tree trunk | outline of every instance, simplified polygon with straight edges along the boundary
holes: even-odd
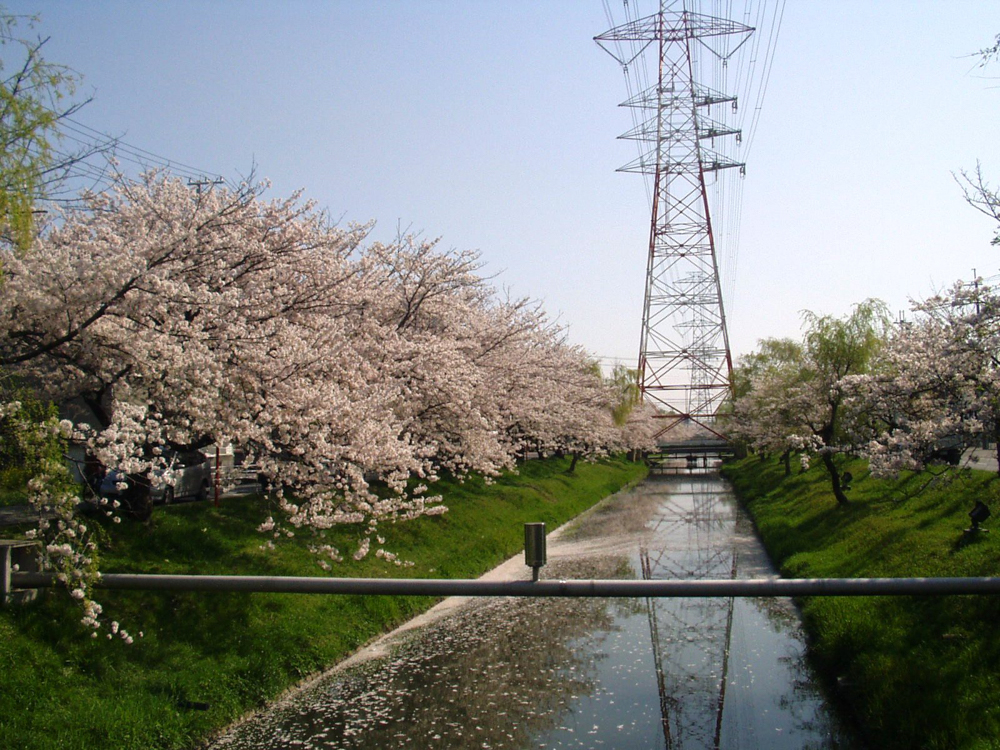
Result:
[[[783,453],[781,458],[783,462],[784,466],[784,476],[790,476],[791,472],[790,467],[790,462],[791,450],[789,449]]]
[[[119,497],[124,510],[129,517],[139,521],[147,521],[151,518],[153,511],[152,498],[148,481],[145,477],[129,476],[129,488]]]
[[[834,495],[839,505],[848,505],[849,501],[841,486],[840,475],[835,466],[832,455],[825,452],[822,456],[823,462],[830,474],[832,487]]]
[[[997,473],[1000,475],[1000,419],[994,422],[993,436],[995,443],[995,448],[998,465]]]
[[[567,473],[573,473],[577,464],[579,457],[579,452],[573,452],[572,457],[571,465],[567,471]]]

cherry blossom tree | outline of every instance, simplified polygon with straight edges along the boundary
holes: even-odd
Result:
[[[785,473],[790,474],[790,460],[793,450],[803,447],[801,440],[794,437],[809,432],[807,416],[811,401],[810,374],[805,365],[803,348],[800,343],[789,339],[765,339],[758,342],[758,350],[742,357],[734,369],[732,378],[734,398],[731,411],[723,415],[723,430],[734,439],[744,443],[750,450],[763,454],[778,452],[785,465]]]
[[[500,406],[504,393],[495,368],[517,343],[516,303],[503,310],[493,300],[493,291],[478,273],[482,265],[477,252],[441,252],[435,243],[407,235],[388,245],[372,244],[364,253],[377,294],[370,297],[370,311],[384,330],[369,358],[381,369],[382,377],[399,385],[393,409],[421,465],[418,474],[434,477],[440,468],[462,477],[471,470],[491,477],[512,466],[511,449],[499,432]]]
[[[365,299],[354,281],[360,272],[350,257],[365,229],[341,230],[326,224],[323,216],[292,200],[264,203],[252,187],[196,193],[179,181],[150,175],[138,183],[123,181],[114,193],[90,196],[85,210],[74,210],[38,240],[36,251],[6,260],[6,293],[0,307],[0,365],[35,385],[44,398],[83,397],[104,427],[89,443],[102,463],[133,473],[157,469],[165,447],[194,449],[229,439],[258,456],[267,471],[296,487],[324,476],[336,477],[334,484],[364,491],[364,470],[377,470],[388,479],[404,476],[410,462],[386,413],[393,394],[382,382],[368,378],[371,369],[350,340],[372,333],[356,329],[353,312]]]
[[[629,411],[623,422],[619,424],[622,448],[628,452],[632,460],[637,460],[645,453],[653,451],[657,448],[656,440],[657,434],[662,424],[662,414],[650,403],[640,401]]]
[[[513,458],[530,444],[536,450],[566,451],[577,457],[607,449],[621,441],[609,423],[612,393],[585,351],[567,344],[560,329],[550,324],[540,306],[527,298],[498,297],[479,272],[482,266],[478,252],[438,252],[435,242],[408,236],[388,245],[372,244],[363,253],[381,296],[372,300],[371,311],[388,330],[369,357],[383,368],[385,377],[400,384],[400,396],[394,408],[422,464],[421,472],[433,475],[440,467],[460,477],[472,470],[488,477],[513,467]]]
[[[997,356],[1000,349],[997,292],[978,279],[971,284],[956,283],[950,290],[914,305],[915,321],[903,322],[880,353],[872,372],[848,376],[842,383],[842,389],[870,418],[877,433],[863,448],[876,475],[894,475],[901,469],[922,469],[949,440],[953,448],[983,434],[996,440],[1000,435],[998,416]],[[1000,225],[1000,198],[978,165],[971,174],[963,170],[956,178],[968,204]],[[997,42],[975,53],[981,68],[997,61]],[[1000,233],[991,242],[1000,244]]]
[[[997,233],[992,241],[993,246],[1000,245],[1000,193],[994,189],[982,174],[981,166],[978,162],[973,173],[963,171],[956,178],[962,189],[966,202],[976,210],[997,222]]]
[[[364,326],[365,275],[352,255],[366,232],[362,226],[338,230],[310,207],[292,200],[264,202],[252,187],[197,193],[176,179],[149,174],[139,182],[122,181],[113,194],[88,196],[83,209],[74,210],[38,237],[31,252],[4,255],[4,293],[0,301],[0,367],[55,402],[78,397],[92,406],[99,428],[78,436],[104,466],[157,481],[171,481],[167,448],[196,449],[213,443],[234,442],[259,462],[264,472],[296,491],[281,503],[292,525],[318,527],[396,515],[420,515],[434,502],[402,493],[403,485],[417,463],[392,410],[398,386],[381,378],[364,356],[382,331]],[[62,513],[76,498],[35,493],[39,503]],[[373,475],[396,491],[387,500],[368,488]],[[54,529],[40,529],[47,541]]]
[[[940,453],[941,446],[949,443],[962,445],[981,436],[1000,439],[1000,297],[997,292],[978,279],[971,284],[957,283],[948,291],[914,305],[915,320],[902,324],[879,355],[879,362],[871,373],[847,378],[844,389],[863,411],[877,419],[884,426],[864,447],[875,475],[892,476],[902,469],[919,470]]]
[[[841,383],[850,376],[867,373],[884,344],[890,325],[887,309],[882,301],[870,299],[855,306],[850,315],[840,318],[804,313],[806,330],[801,350],[791,341],[771,341],[739,371],[731,429],[759,450],[796,450],[819,455],[830,476],[833,494],[840,505],[848,504],[842,477],[833,459],[836,455],[853,450],[865,428],[866,416],[856,400],[848,400]]]
[[[0,368],[47,400],[83,400],[95,415],[97,428],[59,427],[107,467],[154,482],[172,482],[170,453],[230,441],[287,491],[277,495],[285,523],[319,531],[343,522],[366,527],[357,556],[367,552],[379,521],[444,511],[437,497],[425,497],[426,484],[408,492],[410,478],[434,481],[443,470],[460,477],[475,471],[489,477],[514,466],[514,457],[528,445],[582,456],[623,449],[642,428],[614,423],[615,393],[584,351],[567,343],[536,302],[497,295],[483,276],[478,253],[439,250],[436,242],[407,236],[390,243],[365,243],[369,226],[337,227],[299,197],[267,201],[249,184],[200,192],[167,175],[150,173],[135,181],[121,179],[109,194],[90,195],[40,232],[29,252],[3,251],[3,292],[0,302]],[[73,498],[40,494],[39,504],[69,506]],[[150,511],[148,493],[135,501],[132,511]],[[276,534],[282,522],[271,519],[262,528]],[[316,548],[336,559],[340,552],[319,544]]]
[[[841,386],[841,381],[851,375],[867,372],[884,342],[890,326],[890,319],[885,304],[879,300],[870,299],[856,305],[850,314],[842,318],[804,313],[806,328],[804,339],[805,370],[802,388],[796,395],[801,404],[801,415],[809,429],[792,437],[802,441],[802,447],[818,453],[830,476],[831,487],[838,504],[845,505],[849,502],[844,490],[844,479],[835,465],[834,458],[837,454],[851,451],[864,417],[863,412],[852,410]]]
[[[1000,34],[996,34],[993,44],[982,49],[974,55],[980,58],[979,67],[985,67],[990,64],[996,62],[1000,57]]]

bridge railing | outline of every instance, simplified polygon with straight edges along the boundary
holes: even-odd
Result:
[[[922,578],[705,579],[699,580],[542,580],[486,581],[475,579],[400,579],[251,576],[121,574],[105,574],[95,586],[102,589],[125,590],[379,595],[426,596],[511,597],[692,598],[835,596],[894,596],[993,595],[1000,594],[1000,577]],[[58,585],[53,574],[13,572],[9,579],[12,590],[43,588]]]
[[[699,579],[669,580],[539,580],[539,571],[547,562],[545,525],[541,523],[525,524],[525,564],[532,569],[532,580],[488,581],[477,579],[411,579],[212,575],[133,574],[104,573],[95,584],[96,588],[126,590],[431,596],[659,598],[706,597],[772,597],[905,595],[932,596],[975,594],[1000,595],[1000,577],[926,578]],[[30,591],[59,585],[55,574],[40,572],[28,553],[36,543],[8,542],[5,554],[0,555],[0,603],[31,600]]]

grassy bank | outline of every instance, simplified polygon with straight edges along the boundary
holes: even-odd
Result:
[[[802,603],[813,654],[821,671],[832,680],[867,734],[871,748],[1000,748],[1000,597],[923,597],[810,598]],[[1000,576],[1000,528],[990,534],[964,535],[974,501],[983,500],[1000,517],[1000,484],[994,474],[978,471],[950,472],[937,478],[927,473],[906,475],[895,481],[872,479],[862,460],[844,464],[855,477],[848,507],[837,507],[823,466],[787,477],[778,461],[752,457],[727,466],[724,471],[753,516],[767,549],[786,577]]]
[[[99,592],[108,617],[145,636],[130,647],[116,640],[90,639],[79,622],[80,613],[60,591],[33,606],[0,610],[0,748],[185,748],[271,698],[306,675],[332,663],[379,634],[433,604],[429,598],[300,595]],[[491,486],[475,478],[462,484],[445,481],[434,488],[443,494],[450,511],[442,516],[423,518],[386,529],[387,548],[416,565],[402,569],[372,556],[335,565],[332,575],[349,576],[475,578],[523,547],[523,522],[543,521],[553,528],[646,473],[645,466],[618,460],[579,465],[568,475],[569,460],[551,459],[526,463],[518,475],[507,475]],[[269,553],[259,549],[264,538],[254,529],[270,513],[265,499],[226,500],[220,509],[204,503],[158,507],[151,525],[126,523],[106,529],[111,537],[102,568],[108,572],[322,575],[307,547],[308,539],[293,538]],[[337,530],[341,550],[354,549],[360,530],[346,527]]]

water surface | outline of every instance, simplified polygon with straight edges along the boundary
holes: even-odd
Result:
[[[683,599],[479,599],[460,608],[453,615],[394,640],[389,655],[336,671],[270,710],[233,728],[214,748],[574,748],[850,748],[858,746],[835,718],[804,661],[804,641],[795,608],[788,600],[769,598]],[[616,496],[549,541],[549,561],[541,578],[753,578],[774,575],[749,521],[717,474],[653,477],[632,490]]]

